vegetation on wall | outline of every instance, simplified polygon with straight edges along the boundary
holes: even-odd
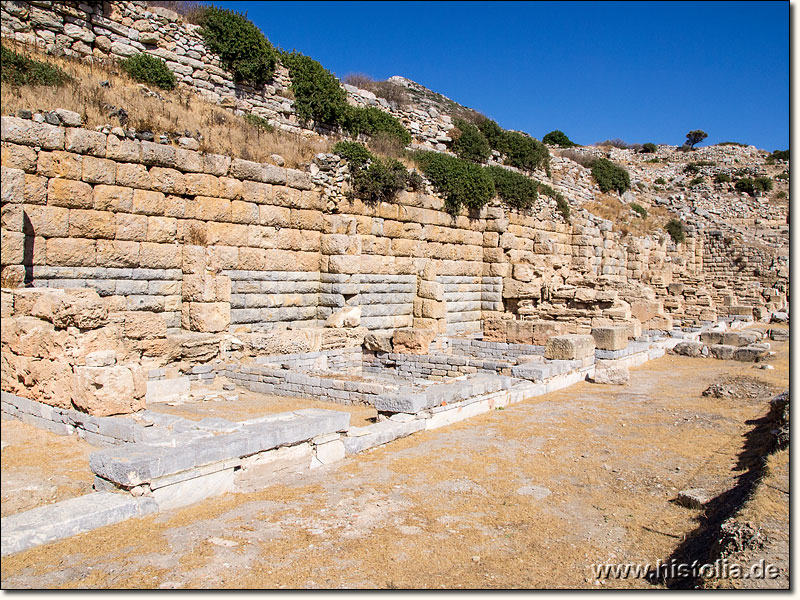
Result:
[[[374,136],[381,134],[394,138],[404,147],[411,143],[411,135],[397,118],[388,113],[376,107],[353,107],[348,105],[344,111],[341,123],[342,127],[352,135],[364,134]]]
[[[592,175],[602,192],[616,191],[621,194],[630,188],[630,177],[627,170],[607,159],[600,158],[595,160],[591,164],[591,169]]]
[[[682,243],[685,239],[685,229],[683,224],[680,220],[673,218],[665,225],[665,229],[675,243]]]
[[[247,83],[255,87],[261,87],[272,79],[277,61],[277,53],[260,29],[247,19],[246,15],[213,6],[209,6],[199,17],[200,32],[205,42],[211,50],[219,56],[223,67],[232,73],[235,81]]]
[[[467,122],[462,119],[456,119],[454,122],[457,133],[454,138],[451,148],[458,157],[467,160],[477,163],[484,163],[491,155],[491,149],[487,139],[476,125]]]
[[[393,201],[399,192],[410,186],[414,189],[418,189],[422,180],[416,172],[409,172],[401,162],[391,158],[379,158],[372,154],[369,150],[359,143],[343,141],[334,145],[332,152],[346,159],[350,165],[351,177],[352,195],[367,203],[388,202]]]
[[[492,178],[496,192],[502,201],[510,206],[521,209],[526,209],[531,207],[537,199],[538,195],[538,187],[537,182],[526,176],[499,166],[490,166],[485,168]]]
[[[505,163],[511,166],[530,171],[542,168],[550,175],[550,156],[549,151],[543,143],[527,135],[514,131],[505,131],[501,138],[499,151],[506,155]]]
[[[48,63],[35,60],[2,46],[0,59],[2,83],[15,86],[30,85],[60,86],[71,78],[61,69]]]
[[[124,59],[121,63],[122,68],[135,80],[139,82],[157,86],[162,89],[169,90],[173,89],[177,82],[175,75],[167,66],[165,62],[160,58],[142,53]]]
[[[471,162],[444,154],[426,151],[422,151],[413,153],[413,158],[425,175],[431,182],[435,190],[445,198],[445,208],[449,213],[454,215],[458,214],[463,206],[476,210],[487,204],[495,196],[495,189],[493,179],[487,170]]]
[[[281,54],[281,61],[289,70],[291,81],[291,88],[294,95],[294,108],[298,117],[302,122],[307,123],[312,120],[318,123],[334,126],[339,125],[343,120],[348,107],[346,93],[334,75],[327,70],[317,61],[294,51]]]

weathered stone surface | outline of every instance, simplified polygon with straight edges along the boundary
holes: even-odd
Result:
[[[362,307],[358,306],[346,307],[332,314],[326,321],[326,327],[336,328],[349,327],[356,327],[360,326],[362,310]]]
[[[221,302],[190,302],[184,304],[184,308],[188,313],[187,329],[200,332],[217,332],[226,330],[230,322],[230,304]]]
[[[96,416],[105,416],[119,414],[128,414],[143,409],[145,405],[144,397],[146,390],[144,371],[141,367],[130,365],[120,365],[111,367],[84,367],[78,366],[74,368],[73,391],[73,404],[79,409]]]
[[[135,517],[156,512],[157,506],[153,498],[134,498],[128,495],[106,492],[97,492],[19,513],[2,519],[2,555],[6,556],[36,546],[41,545]]]
[[[704,508],[707,503],[712,499],[712,495],[705,489],[694,488],[692,489],[683,490],[679,492],[676,500],[678,504],[687,508],[700,510]]]
[[[363,427],[352,427],[348,433],[343,439],[345,450],[348,455],[356,454],[363,451],[395,440],[425,429],[425,421],[421,419],[415,419],[409,415],[404,415],[411,419],[403,422],[398,422],[392,419]]]
[[[146,339],[166,336],[166,324],[162,316],[156,313],[145,311],[138,311],[136,312],[130,312],[125,315],[124,326],[124,333],[128,338],[137,339]]]
[[[620,367],[596,368],[594,375],[589,378],[593,383],[600,384],[624,385],[629,381],[630,375],[629,371],[627,367]]]
[[[384,353],[388,353],[392,352],[392,341],[390,336],[380,336],[372,334],[367,334],[364,339],[364,348],[370,351]]]
[[[675,345],[672,351],[675,354],[693,357],[704,355],[704,349],[707,353],[706,346],[702,342],[684,341]]]
[[[594,339],[591,335],[573,334],[557,336],[550,337],[547,341],[545,352],[545,358],[552,360],[573,360],[586,358],[592,356],[595,350],[595,344]]]
[[[596,347],[603,350],[619,350],[623,349],[627,346],[628,328],[623,326],[609,326],[605,327],[596,327],[592,328],[591,334],[595,341]]]
[[[393,335],[392,340],[392,344],[394,352],[400,354],[415,354],[420,355],[428,353],[430,344],[434,339],[436,334],[434,331],[415,329],[407,329],[405,330],[396,330]]]

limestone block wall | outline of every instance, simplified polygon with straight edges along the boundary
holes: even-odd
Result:
[[[361,306],[362,326],[380,334],[411,326],[452,333],[481,331],[481,320],[496,316],[576,322],[582,328],[644,316],[643,322],[668,311],[696,320],[722,298],[722,292],[709,292],[710,282],[723,279],[716,270],[708,281],[705,265],[718,265],[699,233],[691,232],[686,242],[677,246],[665,236],[639,239],[621,236],[610,223],[578,208],[566,224],[550,205],[529,214],[491,204],[473,216],[446,214],[441,197],[421,192],[402,192],[394,203],[368,204],[346,197],[347,178],[313,165],[306,172],[82,129],[2,116],[2,277],[4,286],[88,287],[121,303],[125,310],[160,314],[167,327],[204,332],[254,332],[285,328],[317,328],[334,312],[350,306]],[[736,273],[724,259],[718,266],[734,286]],[[678,299],[668,288],[672,282],[683,282],[687,288]],[[753,295],[759,295],[764,275],[753,278]],[[663,302],[638,313],[636,302]],[[670,325],[664,319],[645,329]]]

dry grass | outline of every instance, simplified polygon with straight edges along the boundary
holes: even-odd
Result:
[[[155,134],[189,131],[193,135],[202,133],[201,151],[229,155],[240,158],[262,162],[271,162],[270,154],[282,155],[288,167],[298,167],[309,163],[316,153],[329,151],[330,142],[320,137],[312,139],[283,132],[268,132],[249,123],[243,118],[226,109],[203,100],[191,90],[181,86],[173,91],[158,91],[163,100],[143,94],[141,87],[114,64],[87,63],[72,59],[46,55],[26,46],[13,45],[14,50],[35,59],[57,65],[73,77],[72,81],[60,87],[27,86],[15,87],[3,84],[1,94],[3,114],[12,114],[20,109],[41,110],[63,108],[83,114],[85,125],[90,128],[107,124],[120,125],[118,119],[107,116],[112,107],[123,107],[129,116],[126,126],[141,131],[151,131]],[[109,87],[100,87],[100,81],[109,81]]]
[[[589,202],[582,206],[593,214],[611,221],[616,229],[625,235],[641,236],[655,233],[664,232],[664,226],[669,220],[671,216],[668,210],[660,205],[645,206],[649,215],[645,218],[640,217],[627,205],[622,203],[620,199],[613,194],[599,193],[595,201]]]

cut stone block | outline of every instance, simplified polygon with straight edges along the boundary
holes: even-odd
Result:
[[[97,492],[9,516],[2,519],[2,557],[32,547],[68,537],[131,518],[156,512],[158,507],[153,499],[144,497],[136,498],[124,494],[105,492]]]
[[[337,439],[323,444],[316,444],[316,457],[318,461],[324,465],[333,463],[343,459],[345,456],[345,447],[341,439]]]
[[[352,455],[412,434],[425,428],[425,421],[421,419],[414,419],[403,422],[395,421],[392,416],[389,420],[363,427],[353,427],[343,441],[346,453]]]
[[[591,334],[595,342],[596,348],[604,350],[619,350],[623,349],[627,346],[628,334],[628,328],[623,326],[605,326],[603,327],[596,327],[591,330]]]
[[[602,369],[596,369],[593,376],[589,380],[595,383],[598,384],[624,385],[629,381],[630,375],[628,368],[624,366],[619,366],[617,367],[610,367]]]
[[[594,339],[591,335],[575,334],[568,334],[566,335],[556,336],[550,337],[547,341],[545,352],[545,358],[552,360],[573,360],[586,358],[592,356],[595,350],[595,343]]]
[[[687,508],[698,509],[703,509],[705,506],[712,498],[708,491],[703,489],[695,488],[680,491],[677,497],[677,503]]]
[[[693,357],[704,355],[704,349],[707,354],[706,346],[702,342],[686,341],[677,343],[671,351],[676,354]]]
[[[761,345],[757,346],[753,345],[751,346],[746,346],[737,348],[734,354],[734,359],[738,361],[747,362],[757,362],[766,356],[770,349]]]
[[[233,467],[169,485],[153,490],[153,496],[160,510],[172,509],[188,505],[210,497],[234,491],[234,474]]]

